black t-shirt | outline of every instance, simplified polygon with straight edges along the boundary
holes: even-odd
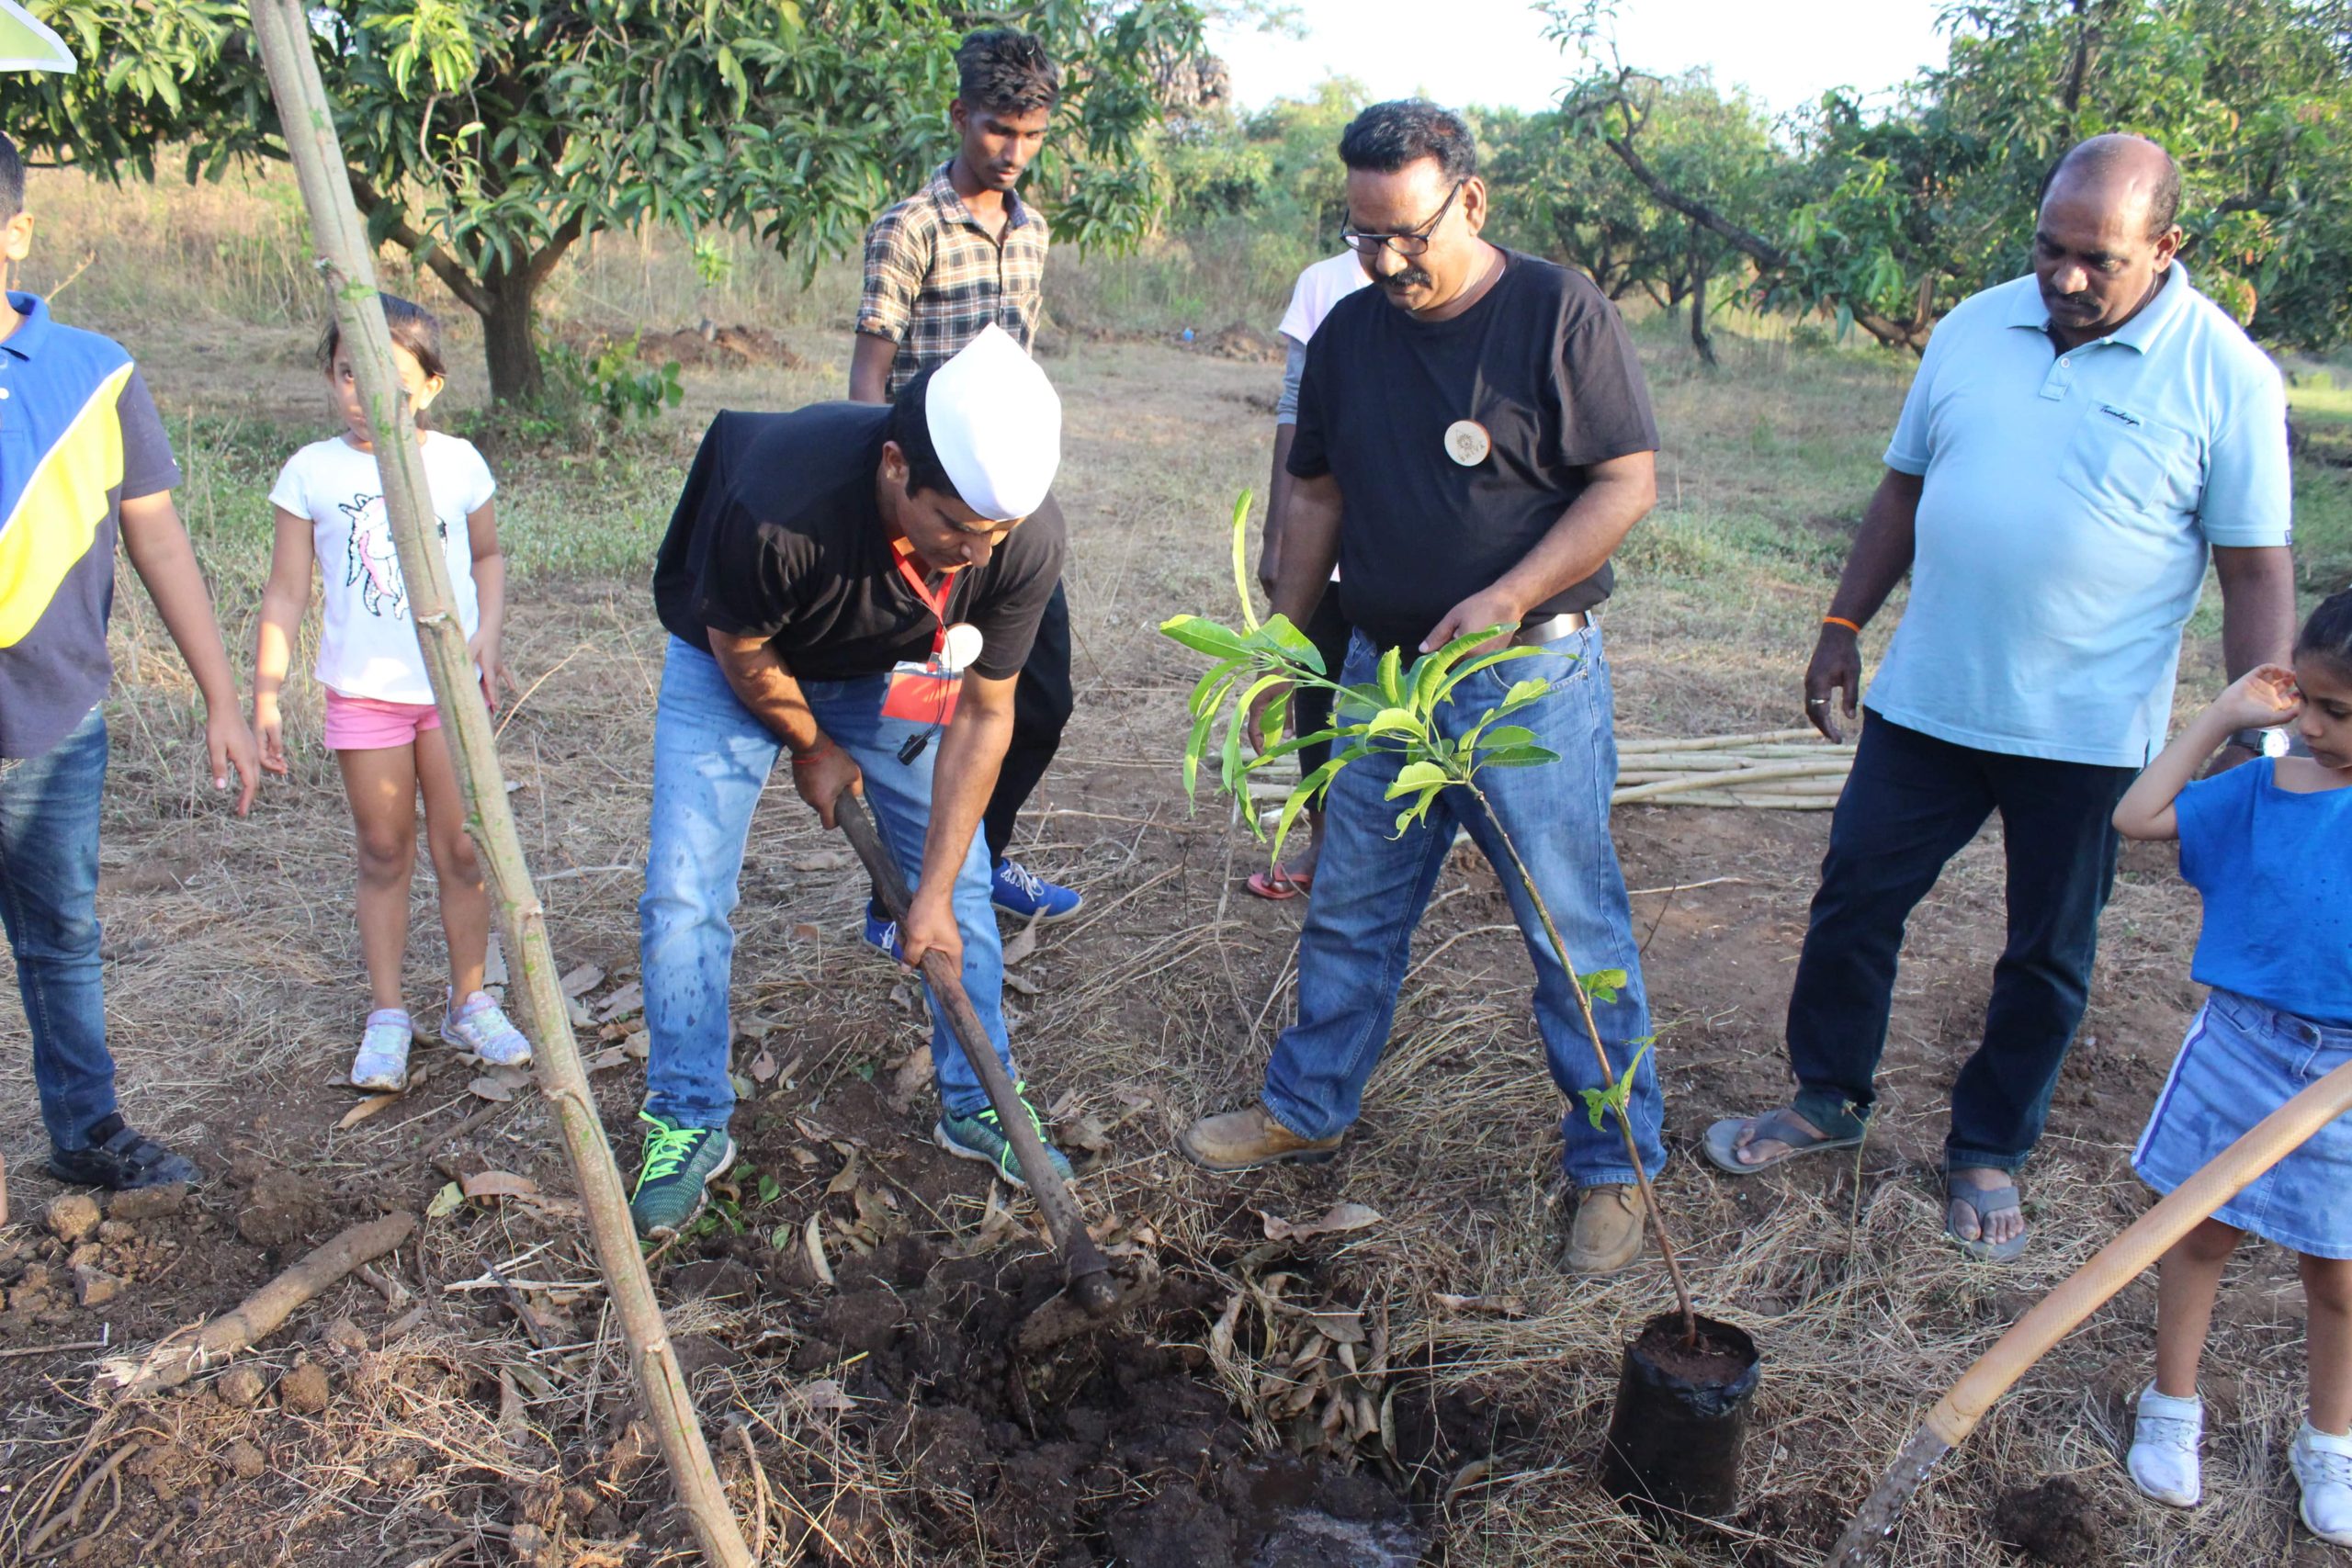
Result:
[[[659,617],[669,631],[695,646],[707,646],[707,630],[767,638],[790,671],[808,680],[842,680],[886,672],[899,660],[928,659],[939,623],[899,574],[876,497],[876,472],[890,410],[886,406],[842,402],[812,405],[791,413],[720,412],[703,439],[656,560],[654,593]],[[985,639],[972,671],[989,680],[1012,677],[1023,667],[1061,569],[1065,542],[1058,513],[1050,512],[1013,528],[982,568],[967,568],[953,578],[945,618],[971,622]]]
[[[1453,605],[1493,583],[1527,555],[1584,489],[1589,465],[1659,446],[1645,378],[1618,310],[1582,275],[1537,258],[1505,251],[1506,272],[1473,307],[1451,321],[1422,322],[1393,305],[1377,288],[1358,290],[1336,305],[1309,342],[1289,472],[1303,479],[1335,474],[1346,502],[1340,546],[1341,605],[1349,620],[1381,646],[1413,649]],[[1530,616],[1588,609],[1609,596],[1614,574],[1609,565],[1531,611]],[[1454,463],[1442,444],[1449,425],[1466,418],[1483,424],[1491,438],[1491,455],[1470,468]]]

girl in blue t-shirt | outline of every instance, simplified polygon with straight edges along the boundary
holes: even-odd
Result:
[[[2132,785],[2114,814],[2118,830],[2136,840],[2179,840],[2182,875],[2204,896],[2204,919],[2190,974],[2212,992],[2191,1028],[2134,1154],[2134,1170],[2155,1190],[2167,1193],[2307,1084],[2352,1058],[2352,592],[2323,604],[2298,638],[2292,671],[2268,664],[2243,677],[2192,722]],[[2147,1496],[2183,1508],[2199,1502],[2202,1408],[2195,1381],[2223,1267],[2246,1230],[2299,1253],[2307,1304],[2308,1413],[2289,1453],[2306,1527],[2327,1541],[2352,1546],[2352,1116],[2324,1129],[2174,1246],[2160,1261],[2156,1377],[2140,1397],[2127,1469]],[[2193,775],[2234,732],[2294,724],[2312,755],[2258,760],[2199,783]]]

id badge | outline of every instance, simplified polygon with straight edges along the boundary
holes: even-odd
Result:
[[[921,724],[945,725],[952,719],[960,689],[961,672],[947,671],[935,660],[924,662],[900,661],[892,669],[881,714],[886,717]]]

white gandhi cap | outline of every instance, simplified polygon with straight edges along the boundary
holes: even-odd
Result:
[[[992,323],[932,375],[926,393],[926,424],[938,457],[961,500],[984,520],[1003,521],[1026,517],[1046,499],[1057,468],[1061,417],[1060,400],[1042,370],[1003,328]]]

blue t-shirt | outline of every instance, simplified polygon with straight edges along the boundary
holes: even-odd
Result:
[[[2277,761],[2262,759],[2188,786],[2176,802],[2182,875],[2204,896],[2202,929],[2192,965],[2192,979],[2208,986],[2229,990],[2314,1022],[2352,1028],[2352,787],[2305,795],[2281,789],[2275,781]]]
[[[2047,333],[2048,313],[2031,276],[1995,287],[1966,300],[1938,324],[1884,458],[1889,468],[1922,478],[1910,595],[1867,705],[1898,725],[1975,750],[2093,765],[2143,767],[2165,738],[2183,627],[2198,601],[2211,547],[2283,547],[2290,542],[2291,498],[2283,386],[2278,367],[2175,265],[2159,295],[2109,336],[2061,354]]]

